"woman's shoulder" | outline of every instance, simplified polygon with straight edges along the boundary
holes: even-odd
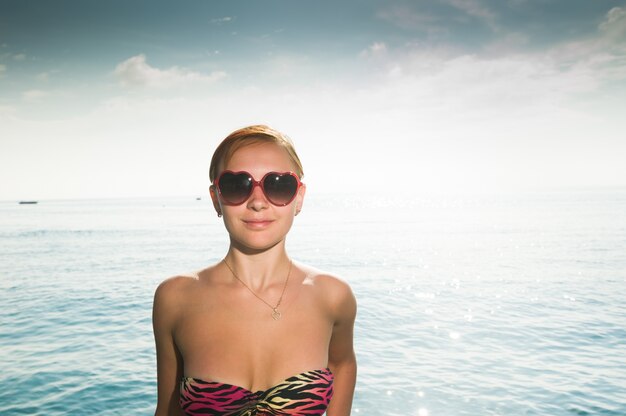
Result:
[[[182,274],[173,276],[168,278],[164,280],[157,286],[156,291],[156,296],[166,297],[170,297],[175,296],[182,291],[186,291],[192,286],[196,284],[199,280],[199,276],[193,272],[189,274]]]
[[[304,278],[303,283],[316,286],[323,290],[342,291],[346,291],[350,290],[350,286],[345,279],[335,274],[306,265],[299,265],[298,266],[304,273]]]
[[[154,316],[159,316],[165,318],[169,316],[169,319],[175,320],[175,316],[177,316],[184,304],[183,299],[191,292],[190,288],[197,282],[197,278],[191,275],[179,275],[168,278],[161,282],[157,287],[154,294],[153,309]]]
[[[182,299],[188,299],[190,295],[197,293],[198,289],[206,284],[212,274],[213,266],[207,268],[197,272],[184,273],[170,277],[160,282],[155,291],[155,302],[160,302],[168,304],[172,304]]]
[[[356,300],[352,290],[348,282],[343,278],[335,274],[320,270],[311,266],[305,265],[298,263],[298,268],[305,273],[303,284],[312,286],[329,304],[334,309],[352,308],[356,306]]]

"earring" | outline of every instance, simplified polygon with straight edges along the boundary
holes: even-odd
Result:
[[[222,217],[222,213],[220,211],[219,213],[218,211],[217,216],[221,218]]]

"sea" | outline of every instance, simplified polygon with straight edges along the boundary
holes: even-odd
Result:
[[[379,192],[363,194],[308,194],[302,213],[297,217],[286,242],[290,257],[343,277],[351,286],[359,303],[354,337],[359,369],[352,415],[474,416],[479,415],[626,415],[626,188],[529,191],[503,194],[419,195],[388,197]],[[167,277],[203,268],[224,257],[229,238],[207,197],[189,197],[85,200],[41,200],[37,204],[21,205],[14,201],[0,201],[0,415],[153,415],[156,401],[155,351],[150,318],[155,287]]]

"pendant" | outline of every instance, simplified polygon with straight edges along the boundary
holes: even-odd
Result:
[[[272,317],[275,320],[279,320],[281,317],[281,313],[275,308],[273,308]]]

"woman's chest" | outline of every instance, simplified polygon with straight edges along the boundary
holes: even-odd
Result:
[[[175,329],[174,338],[183,358],[186,374],[204,375],[231,372],[234,367],[282,366],[288,372],[290,368],[300,371],[308,369],[325,367],[327,363],[329,343],[334,323],[322,306],[313,300],[302,296],[280,308],[281,315],[279,319],[274,319],[272,308],[260,302],[249,302],[237,305],[221,299],[205,299],[200,302],[191,302],[185,309]]]

